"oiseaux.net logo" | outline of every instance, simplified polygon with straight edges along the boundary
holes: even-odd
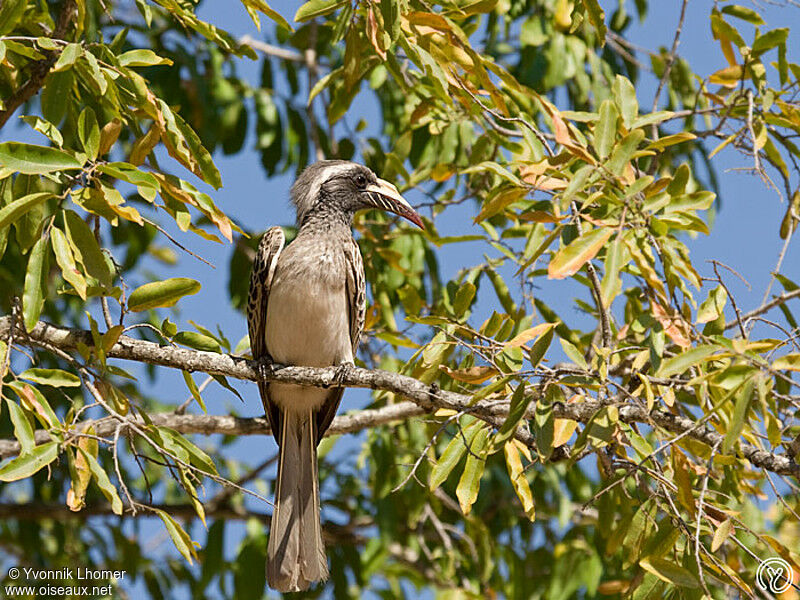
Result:
[[[788,562],[778,557],[775,557],[764,560],[760,565],[756,574],[756,584],[763,590],[775,594],[779,594],[789,589],[793,583],[793,570]]]

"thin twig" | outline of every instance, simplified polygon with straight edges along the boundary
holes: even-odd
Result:
[[[301,63],[305,62],[304,56],[299,52],[270,44],[254,39],[250,35],[246,35],[239,39],[239,44],[248,46],[264,54],[284,60]]]
[[[776,297],[772,300],[763,304],[759,307],[741,316],[741,321],[746,322],[769,311],[774,308],[785,303],[790,300],[795,298],[800,297],[800,289],[788,292]],[[738,325],[737,320],[733,320],[725,324],[725,331]]]

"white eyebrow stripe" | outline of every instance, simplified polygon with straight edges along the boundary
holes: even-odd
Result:
[[[346,164],[339,164],[326,167],[322,170],[318,174],[311,184],[309,190],[309,198],[315,198],[318,196],[321,187],[324,183],[337,174],[346,172],[352,169],[352,165]]]

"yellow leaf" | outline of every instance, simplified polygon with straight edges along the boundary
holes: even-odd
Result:
[[[711,547],[711,552],[716,552],[728,538],[734,530],[733,524],[731,519],[725,519],[718,528],[713,537]]]
[[[535,521],[535,505],[530,486],[525,476],[520,456],[519,450],[513,440],[508,440],[504,446],[504,451],[509,477],[512,484],[522,505],[523,509],[525,513],[531,521]]]
[[[744,71],[741,65],[736,64],[720,70],[710,75],[709,82],[727,87],[735,87],[744,75]]]
[[[453,370],[443,364],[438,367],[450,377],[459,381],[472,384],[480,384],[499,374],[498,370],[490,366],[475,366],[467,369]]]
[[[523,331],[518,334],[512,339],[504,344],[505,347],[518,347],[536,339],[549,330],[556,326],[556,323],[545,322]]]
[[[568,442],[574,433],[577,427],[577,422],[569,419],[562,419],[556,418],[554,422],[554,434],[553,447],[556,448],[562,446]]]
[[[613,234],[613,230],[599,228],[585,233],[557,252],[548,265],[548,279],[563,279],[574,274],[587,262],[595,256]]]

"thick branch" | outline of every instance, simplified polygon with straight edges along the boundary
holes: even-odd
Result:
[[[490,399],[474,402],[470,395],[443,390],[405,375],[381,370],[370,370],[352,367],[340,371],[336,368],[292,367],[277,367],[263,375],[265,380],[322,387],[327,387],[333,384],[391,392],[409,399],[423,412],[430,413],[443,408],[472,414],[495,427],[501,424],[510,407],[508,399]],[[152,342],[122,336],[106,353],[109,358],[118,358],[191,371],[199,371],[253,381],[259,380],[256,362],[228,355],[160,345]],[[673,433],[684,433],[713,447],[722,440],[722,436],[707,425],[698,426],[690,419],[656,409],[649,412],[643,407],[619,401],[618,408],[620,420],[630,423],[637,422],[654,424]],[[93,345],[90,332],[39,322],[27,336],[28,343],[45,347],[55,347],[66,351],[75,350],[79,341],[88,346]],[[739,453],[756,466],[784,475],[800,476],[800,466],[787,456],[766,452],[742,441]],[[587,400],[579,403],[556,404],[553,409],[555,417],[587,423],[605,404],[598,401]],[[7,337],[12,322],[10,317],[1,317],[0,322],[0,338]],[[520,428],[515,436],[528,445],[534,445],[533,436]],[[530,408],[527,417],[532,417],[534,408]],[[213,433],[212,429],[204,429],[202,433]],[[208,417],[210,418],[233,419],[233,417]],[[20,335],[20,342],[24,342],[26,337]]]
[[[185,434],[260,435],[271,435],[269,424],[265,418],[243,418],[225,415],[187,415],[171,413],[159,413],[148,415],[150,421],[157,426],[170,428]],[[411,402],[402,402],[375,409],[365,409],[352,414],[338,415],[325,435],[335,435],[355,432],[415,416],[426,414],[426,410]],[[108,417],[103,419],[82,421],[78,428],[71,430],[69,434],[76,435],[94,427],[93,435],[100,437],[108,437],[115,433],[120,424],[115,418]],[[20,451],[20,444],[13,440],[0,440],[0,459],[16,456]],[[37,445],[45,443],[51,440],[50,434],[44,430],[36,430],[35,439]],[[140,418],[131,417],[132,423],[142,427],[147,424]],[[128,427],[123,424],[121,428],[123,434]]]
[[[26,504],[0,503],[0,519],[39,520],[43,518],[53,518],[61,520],[69,518],[78,518],[83,519],[93,516],[115,516],[112,507],[109,503],[101,503],[89,505],[76,512],[69,509],[65,504],[47,503],[30,503]],[[218,518],[228,520],[245,520],[252,517],[260,518],[266,522],[269,515],[264,513],[249,511],[242,508],[223,506],[206,512],[207,517]],[[192,504],[153,504],[151,508],[162,510],[175,517],[190,519],[197,518],[197,512]],[[158,517],[155,513],[145,510],[141,510],[134,514],[129,512],[119,516],[136,517]]]

